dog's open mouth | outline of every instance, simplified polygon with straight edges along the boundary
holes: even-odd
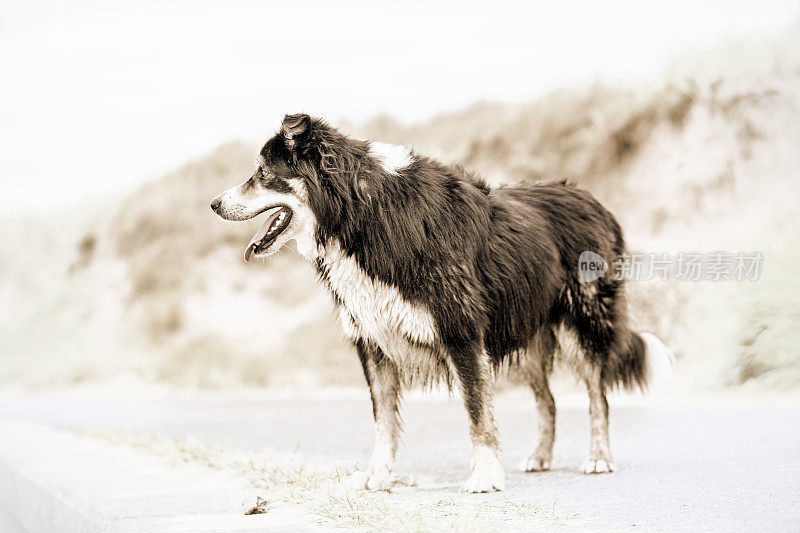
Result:
[[[249,243],[244,253],[244,259],[247,263],[253,253],[257,254],[267,249],[280,234],[287,228],[292,217],[292,210],[286,206],[278,206],[278,209],[270,213],[264,222]]]

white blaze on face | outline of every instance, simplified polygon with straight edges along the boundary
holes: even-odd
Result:
[[[226,191],[217,198],[219,205],[215,210],[219,216],[226,220],[243,221],[267,212],[264,221],[245,249],[245,261],[249,261],[251,254],[263,258],[275,253],[290,240],[296,240],[299,252],[307,257],[313,257],[316,246],[314,239],[316,220],[306,201],[307,193],[302,182],[296,178],[288,180],[292,193],[278,192],[255,182],[251,179]],[[266,240],[272,234],[272,240]]]
[[[248,220],[261,213],[268,208],[282,204],[290,205],[296,203],[295,195],[286,194],[264,189],[253,183],[250,179],[242,183],[223,192],[218,198],[221,202],[218,213],[223,219],[238,221]]]
[[[407,167],[412,163],[413,159],[411,151],[409,147],[380,142],[370,141],[369,155],[378,161],[383,169],[388,173],[392,174],[396,174],[402,169]]]

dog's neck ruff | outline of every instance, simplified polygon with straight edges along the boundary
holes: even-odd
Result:
[[[436,340],[436,329],[433,317],[425,307],[407,301],[395,286],[369,276],[353,257],[346,254],[338,243],[332,243],[317,249],[322,252],[317,258],[316,265],[322,282],[330,290],[339,309],[339,318],[345,335],[354,341],[361,338],[377,343],[389,357],[402,355],[408,348],[409,344],[432,346]]]

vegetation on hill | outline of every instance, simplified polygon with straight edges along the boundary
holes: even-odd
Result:
[[[524,104],[483,103],[407,126],[385,117],[341,127],[356,136],[412,145],[418,151],[477,170],[493,183],[568,177],[595,193],[621,219],[631,251],[676,254],[682,251],[761,252],[764,257],[760,281],[682,282],[674,279],[631,282],[632,318],[640,329],[654,331],[676,350],[686,386],[704,388],[740,385],[788,388],[800,386],[800,306],[794,297],[800,287],[792,269],[800,262],[796,249],[800,131],[800,77],[782,61],[779,73],[731,82],[715,81],[668,83],[656,89],[596,86],[558,91]],[[111,207],[73,210],[52,220],[12,220],[2,228],[16,253],[0,249],[0,293],[9,303],[0,326],[6,357],[0,360],[0,384],[49,384],[135,376],[137,380],[206,387],[355,383],[361,380],[357,360],[338,332],[327,296],[317,285],[311,268],[289,249],[264,264],[243,264],[240,253],[260,222],[226,223],[214,216],[207,204],[219,192],[249,177],[258,145],[233,141],[139,188]]]

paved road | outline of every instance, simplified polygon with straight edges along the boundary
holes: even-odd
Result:
[[[496,412],[504,450],[502,461],[507,471],[507,496],[527,499],[562,516],[577,514],[583,527],[594,529],[761,531],[800,531],[800,406],[760,403],[752,405],[717,405],[671,407],[642,404],[612,405],[611,439],[617,472],[607,475],[584,476],[577,471],[588,450],[588,415],[581,405],[559,406],[554,468],[549,472],[527,474],[515,471],[515,464],[532,450],[536,421],[531,400],[518,393],[499,397]],[[0,399],[0,416],[23,418],[66,429],[134,429],[182,439],[191,436],[228,447],[246,450],[270,449],[303,453],[309,460],[349,467],[368,462],[372,436],[370,405],[366,397],[290,398],[235,398],[216,396],[150,400],[74,398]],[[416,475],[422,481],[418,494],[455,491],[468,475],[469,451],[465,415],[458,400],[409,400],[404,409],[406,431],[397,466],[398,472]],[[396,497],[409,497],[408,491]]]

